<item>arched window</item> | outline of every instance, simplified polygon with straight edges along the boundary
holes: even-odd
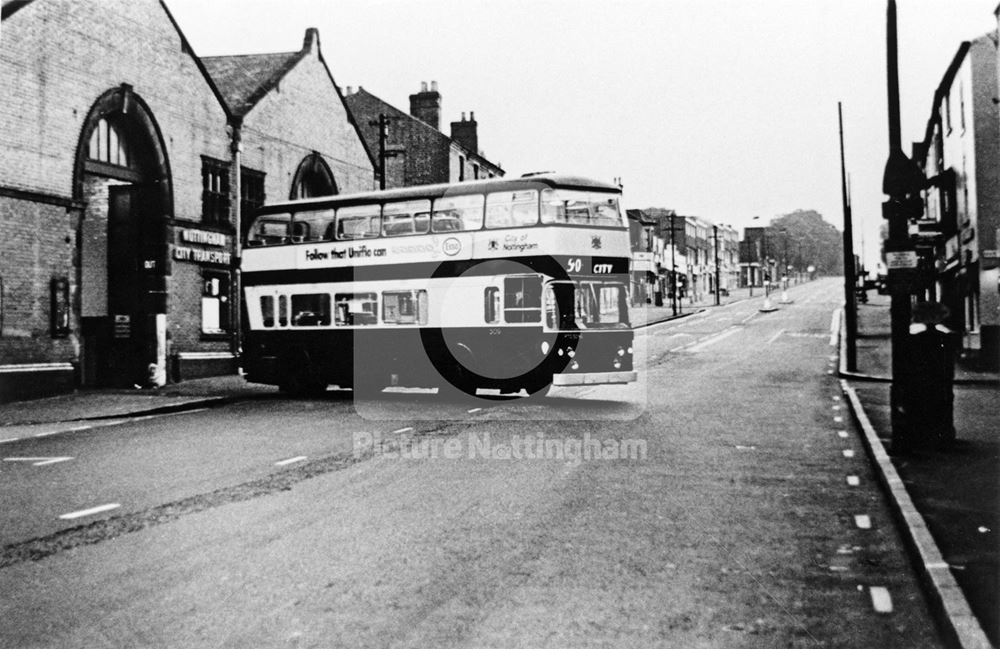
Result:
[[[100,118],[90,137],[87,155],[88,159],[123,167],[131,167],[131,160],[127,139],[123,131],[118,126],[104,118]]]
[[[294,176],[291,189],[290,198],[294,199],[332,195],[339,193],[332,171],[319,153],[313,152],[301,162]]]

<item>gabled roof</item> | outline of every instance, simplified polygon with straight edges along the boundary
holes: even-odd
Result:
[[[364,89],[359,87],[355,93],[345,96],[345,101],[349,109],[358,121],[365,122],[376,118],[380,112],[395,120],[405,120],[432,137],[464,151],[467,157],[477,159],[503,172],[502,167],[480,155],[478,151],[472,151],[451,137],[423,121],[395,107]],[[369,147],[374,151],[378,151],[378,139],[377,130],[365,129],[363,133]]]
[[[245,116],[264,96],[278,85],[281,80],[303,57],[308,51],[307,48],[297,52],[204,57],[201,59],[210,75],[217,84],[229,110],[236,116]]]

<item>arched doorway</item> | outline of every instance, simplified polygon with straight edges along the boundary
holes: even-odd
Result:
[[[149,109],[127,84],[101,94],[87,115],[78,142],[74,172],[74,198],[85,204],[79,235],[81,332],[83,339],[81,379],[85,385],[132,386],[164,383],[166,363],[166,321],[167,219],[172,212],[171,176],[162,137]]]
[[[296,199],[323,196],[334,195],[339,193],[333,174],[326,162],[318,152],[314,152],[300,162],[293,179],[290,195],[290,199]]]

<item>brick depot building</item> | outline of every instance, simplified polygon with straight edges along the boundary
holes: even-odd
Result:
[[[161,385],[166,381],[235,370],[233,293],[237,224],[249,210],[267,200],[372,189],[374,173],[372,158],[322,57],[317,31],[308,29],[302,48],[295,52],[198,59],[163,2],[157,0],[4,0],[0,33],[0,200],[0,401],[83,386]]]

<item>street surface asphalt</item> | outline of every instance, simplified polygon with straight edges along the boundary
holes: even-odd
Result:
[[[201,411],[108,421],[87,430],[55,430],[3,444],[3,456],[27,459],[0,465],[5,507],[0,512],[0,647],[886,647],[938,647],[942,644],[836,383],[830,322],[843,294],[836,280],[821,280],[790,289],[792,302],[766,314],[758,297],[637,331],[640,381],[632,385],[556,388],[544,399],[497,401],[448,399],[428,391],[397,391],[354,405],[348,392],[332,390],[322,399],[295,400],[266,396]]]

